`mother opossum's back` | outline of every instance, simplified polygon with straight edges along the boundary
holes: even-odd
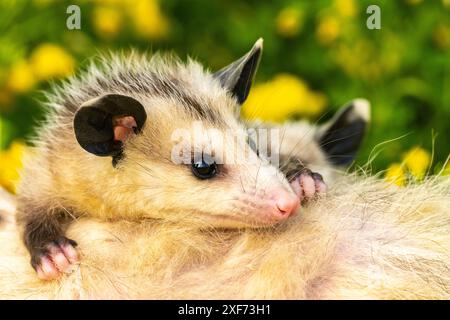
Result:
[[[286,225],[273,229],[235,232],[217,231],[202,231],[179,225],[156,225],[151,222],[104,222],[82,219],[69,230],[69,236],[78,241],[82,257],[81,265],[60,281],[42,282],[38,280],[28,262],[28,255],[20,243],[13,222],[0,225],[0,298],[272,298],[276,299],[321,298],[450,298],[450,215],[448,211],[450,204],[450,179],[437,179],[415,186],[398,188],[370,179],[354,179],[346,177],[336,183],[328,196],[305,208]]]

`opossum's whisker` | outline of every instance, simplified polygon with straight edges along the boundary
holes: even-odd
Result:
[[[261,108],[263,107],[263,104],[258,103],[257,105],[253,106],[252,111],[251,109],[250,114],[248,114],[246,118],[250,121],[254,121],[254,120],[258,119],[256,116]]]
[[[278,154],[280,154],[282,147],[283,142],[284,142],[286,131],[287,128],[285,127],[283,127],[283,130],[282,135],[280,141],[280,143],[278,147],[279,147]]]
[[[297,150],[297,147],[303,142],[305,138],[309,136],[313,130],[316,130],[316,125],[323,117],[327,115],[328,112],[326,112],[316,120],[306,133],[304,133],[292,148],[290,152],[288,154],[285,161],[286,161],[287,164],[293,157],[292,155],[295,150]]]
[[[261,162],[260,162],[257,172],[255,179],[255,184],[254,188],[256,191],[258,179],[259,174],[262,164]]]
[[[323,147],[328,145],[329,144],[337,142],[342,140],[346,140],[348,138],[359,135],[359,133],[355,132],[357,133],[350,134],[346,136],[342,137],[333,140],[327,141],[326,143],[322,143],[318,145],[321,147]],[[336,132],[338,131],[337,129]]]
[[[73,219],[73,221],[78,221],[78,217],[77,217],[69,210],[59,203],[58,206],[67,213],[67,215]]]
[[[148,167],[143,165],[137,161],[133,161],[148,173],[152,176],[153,175],[153,171],[149,168]]]
[[[244,187],[244,185],[242,179],[241,173],[239,171],[239,174],[240,184],[244,194],[245,194],[247,193]]]

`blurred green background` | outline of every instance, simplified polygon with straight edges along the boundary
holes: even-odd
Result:
[[[193,56],[215,71],[245,53],[259,36],[264,38],[264,52],[255,86],[243,110],[244,116],[257,116],[265,120],[282,121],[291,118],[307,118],[313,121],[325,121],[344,103],[356,97],[364,97],[371,101],[373,109],[372,126],[356,164],[366,164],[370,154],[376,155],[371,167],[376,171],[388,169],[387,175],[399,175],[416,170],[419,176],[425,171],[436,172],[442,168],[449,154],[450,122],[450,0],[410,0],[388,1],[327,0],[313,1],[284,0],[272,1],[250,0],[243,1],[207,0],[136,0],[58,1],[46,0],[20,1],[2,0],[0,6],[0,149],[0,182],[12,191],[11,182],[16,176],[15,171],[23,151],[23,144],[33,132],[35,123],[43,118],[43,109],[39,102],[44,100],[43,91],[49,88],[51,82],[57,82],[86,65],[88,58],[110,50],[137,48],[141,50],[173,50],[182,57]],[[366,7],[376,3],[381,9],[381,30],[369,30],[366,26]],[[67,30],[67,6],[77,4],[81,10],[81,30]],[[395,139],[374,149],[377,144]]]

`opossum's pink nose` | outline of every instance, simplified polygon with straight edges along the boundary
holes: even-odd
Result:
[[[278,194],[276,200],[276,208],[278,209],[278,213],[282,216],[286,216],[287,217],[295,213],[300,203],[299,198],[293,194],[284,191],[279,193]]]

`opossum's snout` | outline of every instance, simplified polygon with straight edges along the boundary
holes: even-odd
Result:
[[[295,214],[300,204],[299,198],[292,193],[287,191],[280,187],[281,188],[275,188],[267,192],[266,193],[265,197],[271,199],[267,201],[267,209],[259,213],[263,215],[263,217],[267,217],[269,223],[274,221],[274,223],[283,221]]]
[[[275,167],[255,165],[256,166],[246,166],[242,168],[237,167],[233,173],[230,169],[229,174],[233,175],[234,187],[233,194],[238,194],[235,201],[231,202],[233,206],[232,210],[228,210],[228,217],[240,220],[245,226],[256,227],[260,227],[271,226],[283,222],[296,213],[300,205],[300,199],[296,194],[282,175]]]
[[[277,210],[275,210],[276,214],[274,215],[279,216],[285,218],[295,213],[300,204],[299,199],[299,198],[291,193],[288,193],[284,191],[283,192],[279,192],[277,197],[275,200],[275,205]]]
[[[264,190],[262,194],[256,194],[248,198],[243,200],[240,206],[241,213],[245,217],[246,223],[255,226],[267,226],[276,224],[285,221],[291,216],[295,214],[300,205],[299,198],[293,193],[281,186]]]

